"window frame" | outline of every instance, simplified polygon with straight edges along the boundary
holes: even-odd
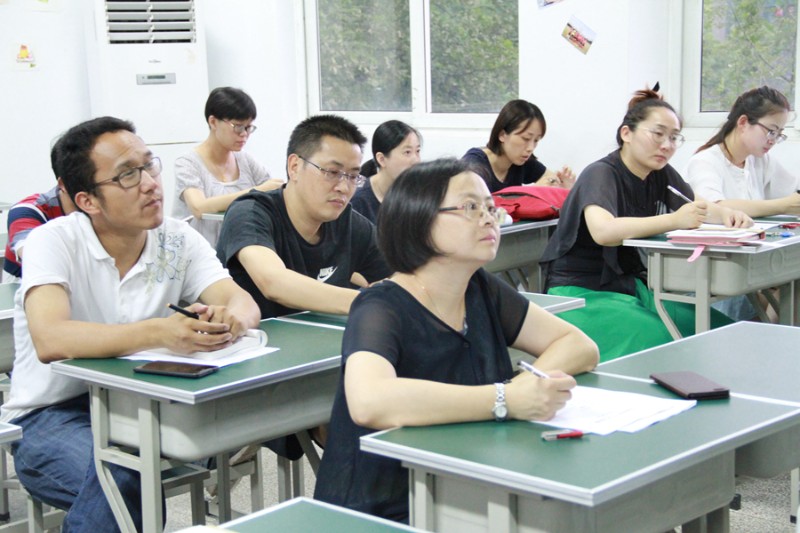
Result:
[[[680,106],[685,128],[717,128],[724,123],[727,117],[727,112],[700,112],[700,102],[702,47],[702,31],[703,1],[691,0],[683,0],[680,10],[680,15],[672,18],[673,24],[680,24],[681,40],[681,50],[679,66],[679,78],[681,82],[681,93]],[[797,110],[800,103],[800,47],[800,14],[798,20],[798,36],[796,40],[795,63],[796,84],[794,101],[790,102],[793,110]],[[800,123],[793,115],[786,127],[786,132],[794,139],[800,138]]]
[[[486,113],[432,113],[432,95],[430,65],[430,10],[428,0],[408,0],[410,32],[411,76],[411,111],[324,111],[320,109],[320,99],[317,0],[304,0],[304,46],[306,55],[305,84],[307,92],[307,107],[310,115],[332,112],[345,117],[357,124],[379,124],[390,119],[402,120],[420,129],[429,128],[452,130],[477,129],[491,129],[498,112]]]

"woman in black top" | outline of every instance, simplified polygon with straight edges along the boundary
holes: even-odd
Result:
[[[475,166],[488,185],[490,192],[494,193],[510,186],[517,186],[525,184],[571,188],[575,180],[575,175],[569,167],[565,166],[557,172],[550,171],[537,159],[533,152],[546,132],[546,122],[543,114],[537,106],[525,100],[511,100],[502,108],[494,124],[486,148],[471,148],[462,158]]]
[[[343,372],[332,413],[329,438],[319,472],[315,498],[396,520],[408,520],[408,481],[399,462],[359,451],[358,437],[383,428],[508,418],[549,420],[566,402],[576,382],[568,374],[592,370],[598,358],[596,346],[579,330],[527,301],[510,286],[480,268],[495,257],[499,239],[498,216],[485,182],[462,161],[439,160],[414,166],[398,178],[381,206],[378,225],[379,245],[395,276],[363,291],[354,301],[343,341]],[[543,380],[527,372],[514,377],[507,346],[513,346],[537,356],[536,366],[550,373],[553,379]]]
[[[602,361],[671,341],[671,336],[656,312],[652,293],[647,287],[647,271],[637,249],[620,245],[624,239],[646,237],[677,229],[695,228],[705,221],[735,226],[751,225],[752,221],[745,214],[699,199],[687,202],[669,190],[669,185],[688,198],[695,198],[692,189],[668,163],[683,139],[680,119],[674,109],[655,91],[645,90],[636,93],[617,132],[620,149],[585,168],[561,210],[558,226],[541,259],[546,275],[546,289],[552,294],[585,298],[586,304],[583,309],[562,313],[562,317],[587,333],[599,345]],[[665,307],[684,335],[694,334],[694,305],[676,302],[665,302]],[[730,323],[722,314],[713,313],[713,327]]]

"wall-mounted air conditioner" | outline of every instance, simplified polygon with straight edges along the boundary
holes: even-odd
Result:
[[[203,111],[208,92],[208,77],[204,33],[200,24],[195,0],[95,0],[91,16],[94,32],[87,32],[87,48],[92,116],[110,115],[130,120],[135,124],[137,131],[147,144],[194,142],[205,138],[206,130]]]

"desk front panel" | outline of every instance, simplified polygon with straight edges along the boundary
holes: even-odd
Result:
[[[109,389],[110,419],[110,440],[116,443],[137,447],[140,441],[137,410],[143,402],[156,402],[160,411],[162,452],[165,456],[190,461],[263,439],[281,436],[327,422],[338,382],[342,331],[339,329],[267,319],[260,326],[268,333],[270,346],[280,346],[280,351],[222,368],[216,373],[197,379],[189,379],[133,373],[133,368],[142,362],[116,359],[63,361],[53,365],[57,371]]]
[[[547,244],[550,235],[557,223],[557,219],[553,220],[532,222],[523,221],[501,228],[501,236],[497,254],[495,258],[485,266],[486,270],[492,272],[501,272],[529,266],[536,265],[541,257]]]

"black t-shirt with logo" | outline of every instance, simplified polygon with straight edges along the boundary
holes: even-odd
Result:
[[[254,191],[235,200],[226,212],[217,247],[218,258],[229,271],[235,282],[252,295],[258,304],[263,318],[285,315],[296,311],[265,298],[235,256],[242,248],[252,245],[264,246],[275,251],[288,269],[328,284],[340,287],[351,287],[350,278],[354,272],[359,272],[369,283],[389,276],[390,272],[377,248],[374,225],[348,206],[337,219],[322,225],[322,237],[318,243],[310,244],[296,231],[288,216],[283,195],[284,188],[266,192]]]

